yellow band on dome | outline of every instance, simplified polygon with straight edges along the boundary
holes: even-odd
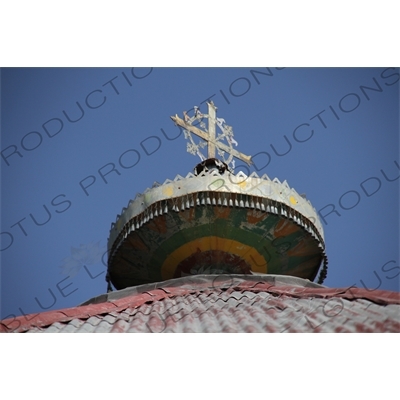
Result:
[[[254,248],[239,242],[231,239],[227,239],[215,236],[206,236],[189,242],[184,244],[172,252],[165,260],[161,268],[162,279],[170,279],[174,277],[176,266],[181,262],[189,257],[193,254],[199,251],[203,252],[211,250],[217,250],[233,254],[240,257],[250,265],[253,272],[264,273],[268,273],[268,267],[267,262],[263,256]]]

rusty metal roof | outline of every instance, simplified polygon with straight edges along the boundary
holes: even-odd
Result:
[[[400,332],[400,294],[395,292],[354,288],[331,289],[300,278],[272,275],[200,275],[174,279],[164,282],[144,285],[109,293],[95,298],[77,307],[1,321],[0,332]]]

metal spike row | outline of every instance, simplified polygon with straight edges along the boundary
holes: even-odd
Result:
[[[162,185],[158,182],[154,182],[152,188],[158,187],[164,185],[178,181],[188,178],[195,178],[208,176],[210,175],[208,171],[205,170],[197,176],[190,172],[184,177],[178,174],[174,179],[175,180],[166,179]],[[263,174],[260,178],[254,170],[249,176],[253,178],[263,179],[264,180],[271,181],[271,180],[267,174]],[[141,193],[137,193],[133,199],[129,200],[127,207],[122,209],[122,214],[136,199],[144,195]],[[293,195],[296,196],[296,195],[300,197],[294,189],[289,187],[289,185],[286,180],[282,184],[291,190]],[[247,175],[243,171],[239,171],[236,175],[233,174],[234,176],[247,179]],[[220,176],[219,171],[212,171],[211,174],[213,176]],[[274,178],[272,181],[279,184],[281,184],[278,178]],[[310,201],[306,199],[309,205],[315,210]],[[121,215],[117,215],[115,223],[117,222]],[[152,189],[151,188],[147,188],[144,192],[145,193]]]

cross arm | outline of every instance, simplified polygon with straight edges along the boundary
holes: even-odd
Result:
[[[186,122],[176,115],[177,116],[171,116],[170,118],[173,120],[175,124],[180,126],[187,130],[188,130],[205,140],[208,141],[209,139],[208,135],[203,131],[194,126],[184,123]]]

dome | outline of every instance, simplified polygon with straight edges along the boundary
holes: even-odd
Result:
[[[323,228],[316,211],[308,200],[301,196],[284,181],[272,180],[266,175],[259,177],[255,172],[248,176],[241,172],[234,174],[227,170],[221,172],[215,168],[209,169],[205,168],[197,175],[190,173],[183,177],[178,175],[174,180],[167,180],[162,184],[156,183],[129,203],[112,225],[108,242],[109,259],[108,272],[110,280],[117,289],[191,275],[204,274],[247,274],[256,273],[290,275],[312,280],[320,273],[318,282],[322,283],[326,273],[327,259],[325,253]]]

